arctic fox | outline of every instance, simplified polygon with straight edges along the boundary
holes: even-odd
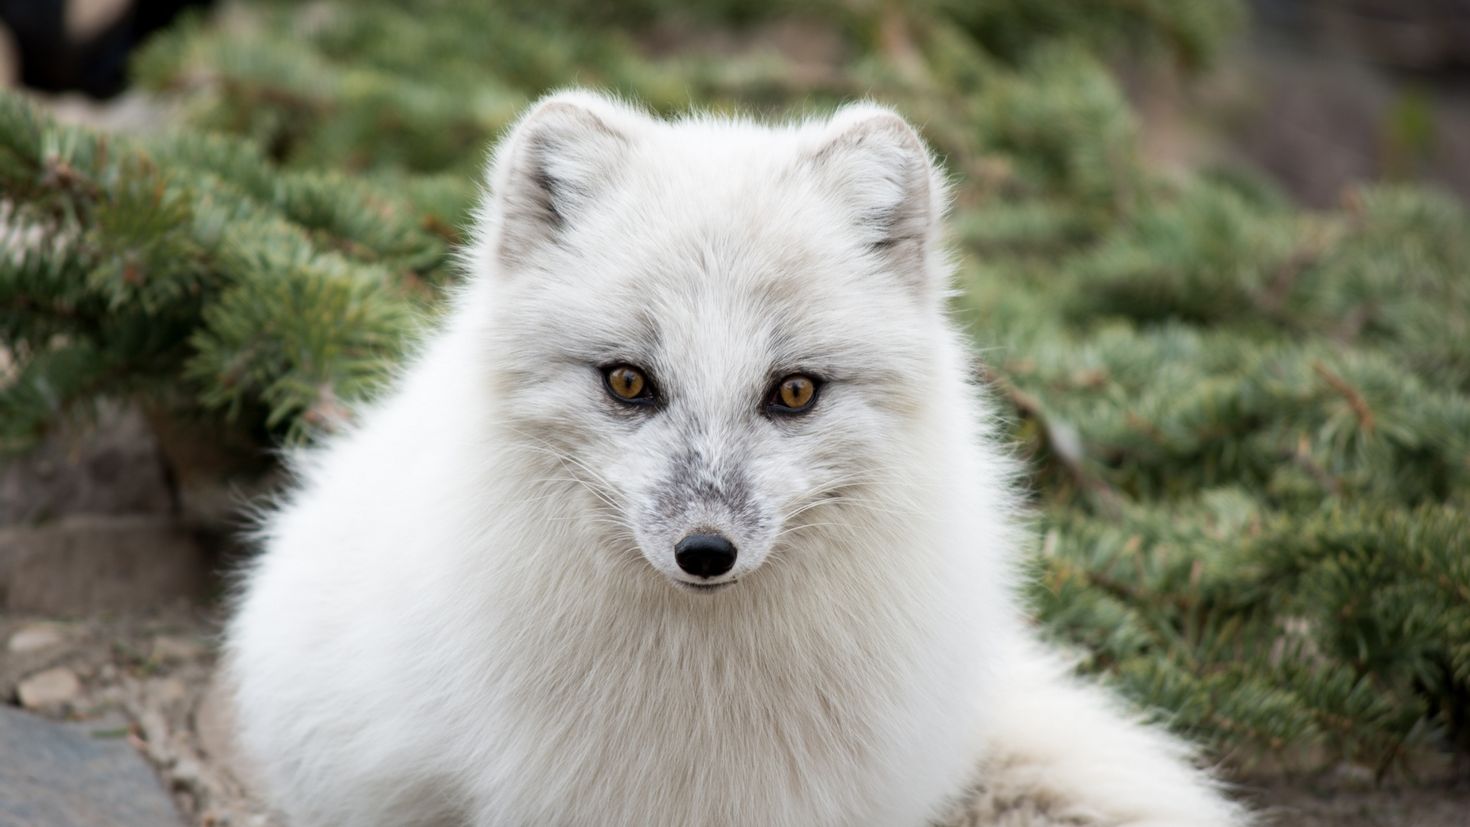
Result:
[[[571,90],[536,103],[496,149],[467,267],[470,273],[448,319],[383,399],[362,412],[357,427],[299,462],[299,488],[265,521],[262,554],[247,573],[227,644],[241,741],[262,774],[266,796],[293,827],[385,825],[715,826],[1119,825],[1223,827],[1247,822],[1169,736],[1135,722],[1097,689],[1079,684],[1031,636],[1014,592],[1012,560],[1023,545],[1009,463],[988,432],[986,403],[967,380],[969,355],[944,306],[950,272],[940,232],[946,184],[916,131],[888,108],[852,104],[827,119],[777,127],[704,115],[663,122],[608,97]]]

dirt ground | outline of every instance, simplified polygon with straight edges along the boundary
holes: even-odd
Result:
[[[60,621],[37,617],[0,616],[0,700],[60,720],[116,720],[126,731],[126,737],[155,768],[186,822],[207,827],[279,827],[245,789],[244,773],[232,754],[227,712],[213,680],[217,620],[201,612],[173,611],[148,619]],[[1258,779],[1239,782],[1242,792],[1274,824],[1283,827],[1470,827],[1470,779],[1409,788],[1374,786],[1367,778],[1353,782],[1338,775],[1310,780]]]

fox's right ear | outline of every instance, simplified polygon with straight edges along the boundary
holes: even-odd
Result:
[[[516,124],[497,149],[489,171],[490,195],[481,218],[482,231],[495,237],[480,241],[492,245],[502,268],[517,268],[533,251],[552,242],[614,184],[642,117],[613,100],[588,92],[566,90],[543,98]]]

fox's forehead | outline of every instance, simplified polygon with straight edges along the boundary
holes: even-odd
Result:
[[[798,163],[793,150],[776,143],[768,151],[750,147],[711,148],[670,146],[664,153],[656,143],[627,163],[614,191],[602,204],[589,209],[578,229],[593,237],[615,232],[625,233],[627,241],[681,245],[676,255],[729,254],[802,256],[848,240],[839,234],[846,226],[829,198]]]
[[[535,326],[522,340],[534,340],[548,350],[545,357],[582,365],[627,361],[650,371],[671,396],[715,398],[730,394],[739,396],[788,372],[810,372],[834,381],[889,382],[920,370],[924,359],[906,310],[907,296],[885,296],[883,290],[865,283],[862,275],[831,267],[803,255],[783,257],[712,245],[675,255],[680,245],[668,244],[649,260],[618,256],[584,261],[586,269],[543,291],[531,306],[520,305],[514,315],[520,326]]]
[[[577,98],[549,103],[516,129],[491,180],[498,191],[486,214],[493,232],[483,250],[502,270],[497,290],[500,325],[519,354],[587,365],[623,359],[693,383],[750,383],[784,370],[875,376],[914,368],[933,325],[938,268],[930,269],[935,193],[928,156],[912,130],[889,112],[858,106],[827,121],[773,127],[732,120],[655,121],[597,101]]]
[[[677,203],[662,200],[658,209],[612,210],[604,222],[587,221],[587,230],[568,234],[558,255],[537,275],[545,291],[617,326],[627,323],[642,333],[657,325],[666,335],[707,337],[723,334],[747,338],[764,330],[799,339],[801,330],[814,326],[869,327],[913,304],[900,285],[873,270],[860,241],[848,238],[841,224],[820,213],[820,204],[802,210],[795,197],[783,200],[780,185],[774,185],[767,205],[714,193],[692,194]]]

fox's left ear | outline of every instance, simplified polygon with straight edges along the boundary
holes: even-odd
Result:
[[[849,208],[852,222],[870,249],[926,293],[943,287],[933,282],[944,277],[933,272],[943,269],[932,254],[947,195],[944,181],[921,138],[903,118],[890,109],[871,104],[855,104],[839,109],[807,154],[806,160],[836,196]]]

